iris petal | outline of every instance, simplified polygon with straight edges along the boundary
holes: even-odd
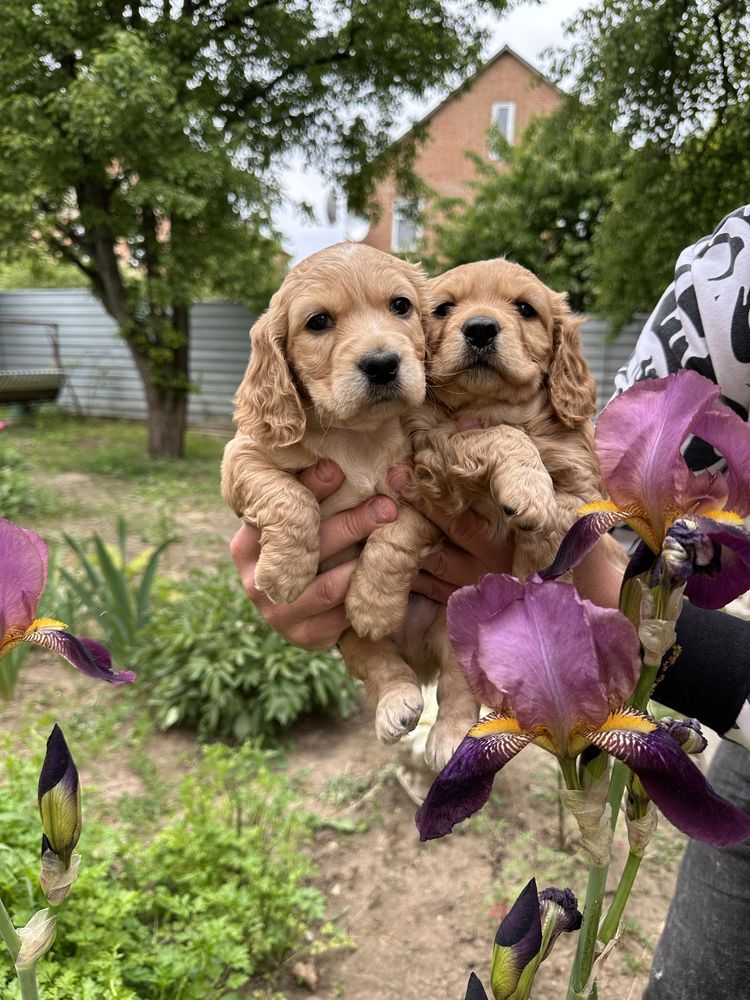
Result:
[[[745,593],[750,587],[750,532],[739,526],[715,521],[705,517],[694,517],[700,529],[716,545],[721,546],[719,571],[714,575],[694,573],[687,582],[685,593],[692,603],[702,608],[710,610],[718,609]]]
[[[718,387],[713,404],[699,414],[691,431],[712,445],[724,458],[727,468],[725,475],[727,492],[726,508],[743,516],[750,514],[750,479],[747,474],[750,463],[750,431],[746,422],[725,404],[718,401]]]
[[[519,895],[498,929],[493,950],[491,983],[494,996],[499,1000],[506,1000],[514,993],[524,970],[538,955],[542,944],[542,930],[539,899],[536,882],[532,877]]]
[[[481,720],[469,732],[435,780],[416,816],[416,821],[422,842],[451,833],[453,826],[477,812],[488,801],[496,773],[531,741],[532,735],[521,730],[516,719],[492,713]]]
[[[649,717],[633,709],[624,708],[612,714],[600,729],[586,734],[592,743],[624,762],[636,773],[648,795],[670,822],[687,835],[718,846],[740,843],[750,837],[750,817],[722,798],[712,789],[701,772],[672,737]]]
[[[611,401],[598,418],[595,433],[596,448],[604,481],[611,498],[623,508],[643,507],[651,524],[656,529],[670,511],[689,511],[692,497],[685,493],[690,487],[689,471],[681,453],[682,445],[691,434],[707,430],[708,422],[702,418],[705,411],[714,408],[719,392],[714,383],[695,372],[684,370],[664,379],[644,380],[630,387],[627,392]],[[715,485],[723,494],[714,506],[724,506],[725,486],[717,481]]]
[[[480,625],[495,618],[513,601],[522,600],[525,592],[524,586],[517,580],[505,574],[487,574],[478,585],[461,588],[450,597],[448,602],[447,617],[450,640],[459,663],[471,690],[481,703],[501,712],[507,709],[497,688],[488,678],[483,666],[479,661],[478,637]]]
[[[0,565],[2,569],[0,576],[0,646],[5,635],[11,630],[17,629],[24,630],[34,618],[38,602],[46,584],[47,570],[47,549],[41,538],[33,532],[0,518]]]
[[[623,523],[628,517],[627,512],[622,510],[599,510],[582,515],[572,526],[563,539],[553,562],[550,566],[540,572],[541,579],[554,579],[572,568],[576,567],[594,547],[598,540],[612,528]]]
[[[27,641],[54,651],[61,655],[79,671],[95,679],[106,681],[114,686],[133,682],[137,676],[131,671],[115,671],[112,667],[111,655],[105,646],[89,638],[78,638],[61,629],[42,627],[24,633],[22,641]]]
[[[567,756],[569,736],[580,724],[596,727],[608,716],[611,703],[618,704],[632,692],[637,680],[639,664],[639,644],[635,629],[620,613],[611,609],[600,609],[582,599],[571,585],[552,581],[543,583],[535,576],[528,581],[519,598],[509,603],[501,612],[479,626],[478,645],[480,666],[491,682],[509,701],[522,729],[529,731],[541,726],[547,731],[557,753]]]

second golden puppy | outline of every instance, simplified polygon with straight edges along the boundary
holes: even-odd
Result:
[[[571,313],[564,295],[550,290],[531,271],[501,258],[458,266],[430,282],[436,304],[429,339],[431,405],[423,408],[409,420],[415,448],[415,483],[412,496],[452,513],[472,505],[503,535],[515,530],[514,574],[521,578],[549,564],[581,505],[600,496],[601,484],[593,443],[592,417],[596,400],[595,384],[581,351],[579,327],[582,320]]]
[[[418,267],[363,245],[340,244],[314,254],[292,270],[253,329],[251,359],[235,400],[236,437],[226,447],[222,470],[222,493],[235,512],[261,531],[261,551],[256,570],[256,586],[276,602],[295,601],[319,571],[319,519],[354,506],[379,492],[393,496],[386,479],[388,467],[409,460],[410,445],[400,419],[425,400],[425,327],[430,311],[426,279]],[[351,627],[339,642],[350,672],[363,680],[376,711],[376,734],[387,743],[398,739],[416,725],[422,710],[421,680],[442,671],[444,697],[432,743],[436,763],[443,764],[474,715],[473,703],[448,646],[438,607],[424,598],[409,598],[410,585],[423,559],[440,538],[439,530],[412,508],[401,503],[397,520],[374,530],[361,551],[345,603]],[[340,488],[320,505],[296,475],[323,457],[337,462],[346,477]],[[357,549],[339,554],[336,564],[357,556]]]

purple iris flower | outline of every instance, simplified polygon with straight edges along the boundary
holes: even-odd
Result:
[[[545,578],[556,577],[579,563],[606,531],[625,522],[644,540],[627,574],[646,571],[661,554],[673,575],[688,582],[684,593],[693,603],[708,609],[720,608],[750,588],[750,533],[742,527],[742,519],[750,513],[750,426],[719,400],[719,389],[713,382],[693,371],[683,370],[667,377],[639,382],[608,404],[596,422],[595,443],[605,487],[610,499],[588,504],[580,509],[581,517],[568,532],[552,565],[541,574]],[[682,449],[691,434],[707,442],[725,458],[727,473],[693,472],[683,458]]]
[[[111,657],[106,647],[89,638],[78,638],[69,633],[65,624],[52,618],[36,618],[36,610],[47,581],[48,554],[45,542],[36,534],[4,519],[0,519],[0,642],[0,659],[20,642],[29,642],[57,652],[84,674],[117,685],[134,682],[135,674],[130,671],[115,671],[112,666]]]
[[[442,836],[482,807],[489,797],[496,772],[527,745],[534,743],[563,760],[572,760],[592,744],[624,762],[636,773],[650,798],[671,822],[688,835],[721,846],[750,838],[750,818],[717,795],[668,729],[649,716],[624,704],[634,688],[640,671],[639,640],[634,626],[617,610],[601,608],[579,597],[574,587],[560,582],[542,582],[537,575],[524,585],[509,575],[489,574],[477,586],[459,589],[448,602],[448,628],[457,658],[475,697],[494,710],[471,729],[433,784],[416,817],[422,841]]]

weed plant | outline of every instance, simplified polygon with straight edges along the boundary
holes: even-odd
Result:
[[[38,499],[30,473],[29,475],[30,464],[20,450],[3,441],[0,445],[0,517],[11,520],[21,515],[33,512],[38,507]]]
[[[149,703],[161,728],[178,725],[195,727],[201,737],[218,736],[241,740],[272,735],[294,723],[302,714],[333,710],[345,715],[355,706],[355,687],[340,658],[330,653],[308,652],[289,645],[258,616],[243,590],[233,567],[223,565],[214,572],[198,571],[172,587],[173,600],[155,613],[152,623],[143,633],[135,657],[140,683],[150,687]]]
[[[252,980],[255,984],[273,977],[288,956],[305,949],[321,950],[344,942],[325,921],[325,899],[310,883],[315,871],[306,848],[315,820],[300,808],[288,778],[272,769],[273,756],[250,746],[232,749],[214,745],[204,749],[199,767],[181,783],[179,809],[162,817],[162,827],[105,826],[97,816],[96,802],[87,800],[80,850],[83,858],[80,877],[60,917],[58,940],[39,967],[40,985],[47,1000],[197,1000],[235,996]],[[41,901],[35,895],[38,842],[35,791],[40,759],[18,758],[5,741],[5,773],[0,779],[0,822],[4,843],[0,858],[0,889],[18,923],[24,921]],[[0,995],[7,1000],[18,996],[7,957],[0,958]]]

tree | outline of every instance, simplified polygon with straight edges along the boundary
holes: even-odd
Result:
[[[149,453],[183,454],[188,379],[189,305],[206,290],[240,297],[256,308],[269,296],[281,254],[270,223],[271,206],[280,195],[274,174],[285,152],[296,146],[346,190],[353,208],[364,206],[377,178],[392,170],[407,171],[413,150],[405,143],[389,149],[393,127],[405,96],[418,96],[476,67],[484,35],[477,22],[480,10],[502,12],[509,0],[482,0],[463,7],[438,0],[339,0],[330,6],[309,0],[42,0],[5,0],[0,47],[0,240],[5,256],[17,255],[35,243],[78,268],[118,325],[143,380],[149,409]]]
[[[674,262],[681,249],[712,230],[723,215],[747,201],[747,158],[750,151],[750,17],[746,0],[602,0],[580,14],[572,26],[579,38],[559,67],[576,78],[575,89],[594,135],[603,136],[614,129],[628,141],[629,150],[611,190],[611,204],[595,234],[593,277],[597,306],[619,328],[638,310],[650,310],[673,275]]]
[[[433,268],[451,267],[471,261],[505,255],[536,273],[554,289],[567,291],[572,307],[581,310],[591,307],[592,236],[609,205],[610,191],[623,154],[623,141],[611,132],[603,140],[589,131],[576,100],[568,99],[551,115],[534,119],[517,146],[510,146],[501,135],[493,137],[501,162],[496,166],[473,156],[477,173],[470,202],[437,202],[434,246],[429,261]]]
[[[570,96],[552,117],[533,123],[518,146],[506,151],[506,170],[482,165],[471,205],[452,210],[441,230],[436,252],[447,264],[505,252],[535,270],[552,285],[569,291],[573,304],[603,314],[617,331],[638,311],[652,309],[670,278],[679,250],[713,229],[722,216],[747,200],[747,161],[750,150],[750,16],[745,0],[599,0],[585,8],[569,26],[575,41],[557,63],[557,77],[573,79]]]

